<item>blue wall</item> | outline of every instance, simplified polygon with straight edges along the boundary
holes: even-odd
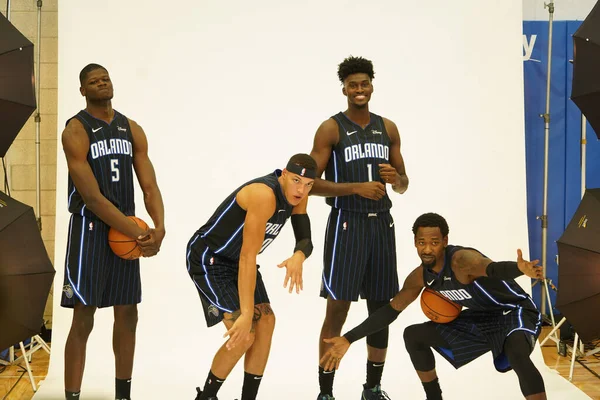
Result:
[[[558,281],[557,248],[556,243],[578,206],[581,194],[581,151],[580,147],[581,125],[581,114],[576,106],[570,99],[572,74],[573,68],[569,61],[572,57],[573,51],[572,35],[580,25],[582,21],[555,21],[553,25],[551,90],[550,114],[551,118],[550,127],[548,184],[548,224],[547,275],[557,287],[561,287]],[[545,112],[548,51],[548,21],[523,21],[524,43],[524,55],[533,44],[533,50],[530,56],[524,59],[525,108],[525,130],[527,177],[527,200],[530,254],[531,259],[541,259],[542,242],[541,231],[541,222],[537,218],[543,211],[544,129],[544,119],[539,116]],[[586,187],[592,188],[600,187],[600,143],[588,123],[587,140]],[[541,303],[540,284],[533,288],[534,299],[539,307]],[[556,293],[551,292],[552,305],[556,303]]]

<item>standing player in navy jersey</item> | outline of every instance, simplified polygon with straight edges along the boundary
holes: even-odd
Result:
[[[130,396],[137,320],[137,305],[141,300],[139,260],[126,261],[116,256],[108,246],[108,230],[112,227],[137,240],[146,258],[157,254],[165,234],[163,201],[157,184],[153,166],[148,156],[148,143],[144,132],[139,125],[112,108],[113,87],[107,70],[98,64],[88,64],[80,73],[81,94],[86,98],[86,108],[68,120],[62,135],[62,142],[69,170],[68,205],[71,214],[61,306],[74,309],[72,324],[65,347],[65,390],[67,399],[78,399],[84,370],[87,340],[93,328],[94,314],[98,307],[114,307],[113,349],[115,354],[116,382],[116,399],[128,400]],[[143,191],[146,208],[156,228],[145,231],[125,216],[135,215],[133,180],[133,168]]]
[[[186,251],[187,269],[199,293],[208,327],[213,326],[222,321],[227,329],[228,341],[217,351],[202,391],[198,387],[196,400],[216,400],[217,392],[240,358],[244,355],[244,380],[241,400],[255,400],[268,359],[275,322],[275,318],[256,260],[258,254],[262,253],[279,234],[287,220],[291,217],[296,243],[292,256],[278,265],[287,269],[283,287],[289,286],[289,293],[295,288],[297,293],[303,288],[302,277],[303,262],[312,253],[310,222],[307,213],[308,195],[313,185],[316,172],[316,163],[308,154],[297,154],[292,157],[283,171],[279,170],[247,182],[235,190],[224,200],[211,217],[191,238]]]
[[[339,336],[352,301],[357,301],[359,296],[367,300],[368,313],[372,313],[389,301],[398,290],[394,221],[389,211],[392,205],[386,191],[385,183],[390,184],[394,191],[401,194],[408,188],[408,179],[400,149],[400,137],[397,127],[392,121],[370,112],[368,104],[372,94],[374,73],[372,62],[361,57],[349,57],[339,65],[338,76],[343,86],[342,92],[347,98],[347,110],[333,116],[321,124],[316,133],[311,154],[318,164],[317,177],[325,171],[325,180],[317,179],[311,194],[327,197],[327,203],[332,207],[326,230],[321,296],[327,299],[326,316],[321,330],[319,344],[319,358],[324,355],[329,346],[322,339]],[[388,327],[383,327],[381,331],[374,333],[367,338],[367,377],[363,389],[362,398],[368,400],[389,398],[381,389],[381,378],[388,345]],[[320,364],[319,371],[320,400],[333,399],[334,371],[325,371]]]
[[[478,251],[467,247],[448,245],[448,224],[439,214],[429,213],[420,216],[413,225],[415,246],[422,263],[407,278],[402,289],[397,293],[389,304],[383,307],[358,326],[341,337],[325,340],[333,346],[321,360],[328,369],[336,368],[351,343],[393,322],[402,310],[419,297],[423,287],[429,287],[468,309],[463,310],[456,319],[449,323],[443,324],[428,322],[407,327],[404,332],[405,346],[426,392],[427,400],[442,400],[442,394],[435,369],[435,360],[431,347],[455,367],[459,368],[489,351],[493,354],[494,366],[499,372],[516,371],[522,393],[527,400],[546,400],[545,388],[541,375],[529,357],[541,331],[541,315],[530,297],[514,279],[524,274],[536,279],[542,278],[542,268],[536,265],[538,261],[527,261],[522,258],[521,250],[517,250],[517,262],[506,261],[494,262]]]

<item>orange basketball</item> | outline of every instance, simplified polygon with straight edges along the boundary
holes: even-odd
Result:
[[[429,288],[425,288],[422,293],[420,302],[422,310],[427,317],[434,322],[439,323],[447,323],[452,321],[457,318],[462,308],[462,306],[451,301],[441,294]]]
[[[108,236],[109,245],[113,252],[119,257],[128,260],[134,260],[139,258],[142,254],[141,249],[138,245],[135,239],[131,238],[111,227]],[[148,230],[148,225],[142,220],[134,216],[127,216],[131,219],[144,230]]]

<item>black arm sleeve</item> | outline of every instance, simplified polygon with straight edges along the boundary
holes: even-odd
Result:
[[[307,258],[310,256],[313,250],[313,245],[311,239],[310,219],[307,214],[295,214],[291,216],[291,220],[295,238],[296,240],[296,245],[294,249],[294,253],[299,250],[303,252]]]
[[[524,274],[519,270],[517,263],[512,261],[503,261],[501,262],[493,262],[489,264],[486,268],[486,273],[488,277],[496,278],[501,279],[514,279]]]
[[[387,304],[376,311],[372,314],[363,322],[344,335],[345,338],[351,343],[364,337],[380,331],[396,320],[400,312],[394,309],[391,304]]]

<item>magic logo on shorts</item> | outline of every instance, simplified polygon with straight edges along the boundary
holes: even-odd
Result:
[[[219,315],[219,311],[217,307],[211,304],[208,308],[207,310],[210,315],[211,313],[214,317],[218,317]]]
[[[73,292],[72,287],[68,284],[63,286],[63,291],[68,299],[71,299],[73,296]]]

